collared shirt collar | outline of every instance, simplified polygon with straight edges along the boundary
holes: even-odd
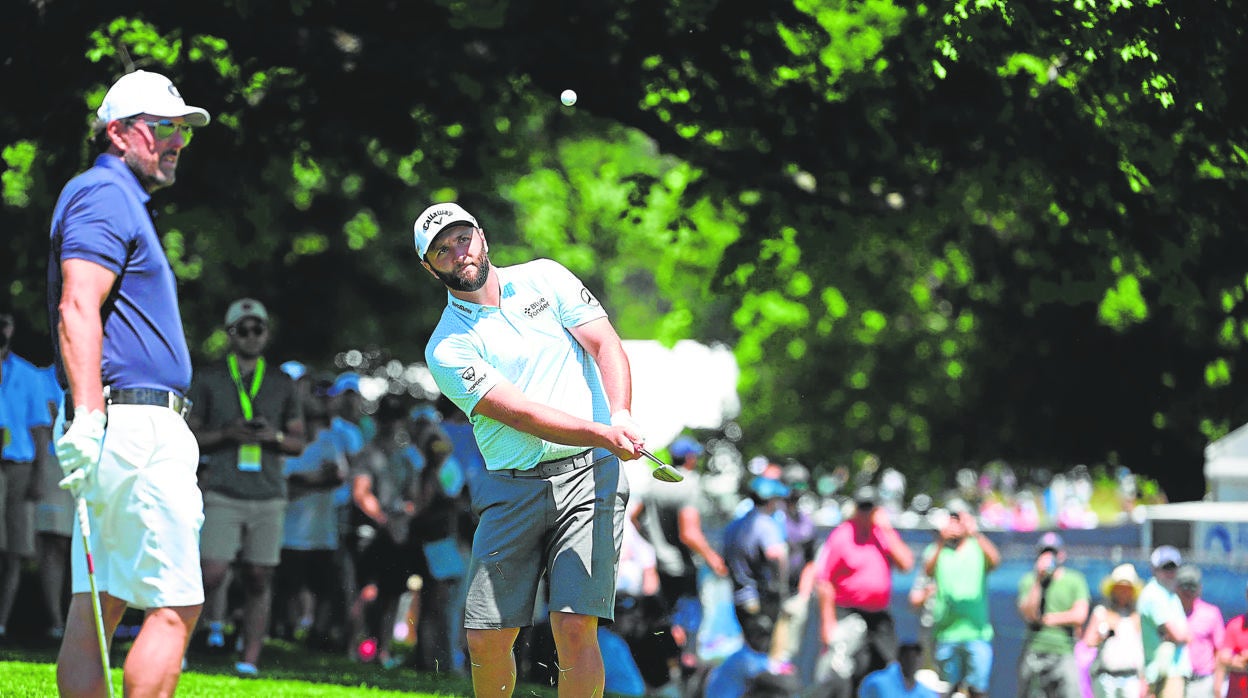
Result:
[[[96,159],[94,164],[107,170],[119,180],[131,188],[140,201],[145,204],[150,201],[151,195],[141,184],[137,177],[121,157],[107,153],[101,153]]]

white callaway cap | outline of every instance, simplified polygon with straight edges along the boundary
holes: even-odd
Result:
[[[142,114],[167,118],[185,117],[186,122],[195,127],[207,125],[211,119],[208,112],[201,108],[187,105],[178,90],[166,76],[138,69],[121,77],[110,88],[97,112],[100,121],[105,123]]]
[[[471,224],[474,228],[479,227],[477,220],[459,205],[455,203],[437,203],[424,210],[417,218],[414,225],[414,237],[415,247],[421,259],[425,258],[428,249],[433,240],[444,230],[456,224]]]

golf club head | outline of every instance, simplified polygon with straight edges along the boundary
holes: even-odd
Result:
[[[679,471],[672,466],[660,460],[646,449],[640,449],[640,453],[648,459],[651,463],[651,474],[654,479],[664,482],[675,483],[683,481],[684,477]]]

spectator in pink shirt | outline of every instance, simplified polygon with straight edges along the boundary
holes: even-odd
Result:
[[[1176,574],[1176,591],[1186,614],[1189,631],[1189,641],[1187,645],[1192,671],[1192,675],[1187,684],[1185,698],[1212,698],[1223,695],[1220,690],[1223,683],[1224,669],[1216,660],[1217,649],[1222,644],[1225,631],[1224,618],[1219,608],[1201,599],[1201,571],[1191,564],[1180,567]]]
[[[883,668],[896,659],[897,638],[893,620],[888,609],[891,592],[891,567],[907,572],[912,568],[914,560],[912,552],[889,522],[887,511],[878,506],[875,489],[869,486],[859,489],[855,496],[855,512],[850,518],[833,529],[824,543],[817,581],[821,623],[821,639],[831,658],[833,669],[852,680],[855,691],[866,674]],[[839,658],[853,659],[849,667]]]

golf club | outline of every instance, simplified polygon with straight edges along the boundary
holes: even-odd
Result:
[[[93,558],[89,540],[90,536],[90,528],[87,505],[84,497],[79,495],[76,502],[78,519],[85,552],[93,613],[99,645],[104,680],[109,698],[113,698],[113,689],[111,678],[110,662],[100,601],[97,589]]]
[[[674,483],[683,481],[684,478],[682,474],[672,466],[663,462],[646,449],[642,448],[638,451],[651,462],[652,475],[654,479],[664,482]]]

